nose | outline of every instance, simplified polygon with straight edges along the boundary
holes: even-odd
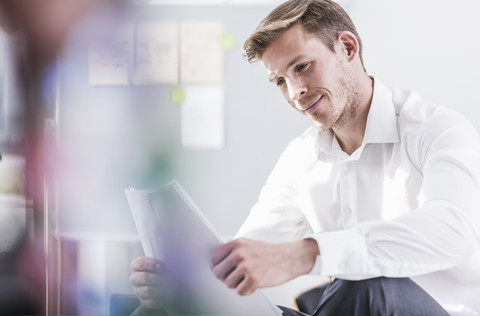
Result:
[[[301,80],[301,78],[292,78],[294,79],[287,80],[288,92],[290,100],[294,101],[298,101],[299,100],[306,94],[308,90],[304,80]]]

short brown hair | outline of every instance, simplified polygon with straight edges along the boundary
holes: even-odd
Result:
[[[261,59],[264,52],[270,44],[278,38],[292,26],[299,23],[310,33],[317,34],[322,41],[330,50],[334,51],[334,43],[341,31],[350,31],[355,35],[359,43],[359,55],[363,66],[362,49],[362,45],[361,40],[351,19],[341,6],[334,2],[329,0],[290,0],[283,3],[269,13],[267,17],[262,20],[253,34],[244,42],[245,56],[250,63]]]

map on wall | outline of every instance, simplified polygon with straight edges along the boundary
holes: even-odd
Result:
[[[146,22],[137,24],[135,44],[134,70],[133,81],[136,84],[156,84],[177,83],[179,79],[179,49],[178,26],[177,22],[172,21],[170,22]]]

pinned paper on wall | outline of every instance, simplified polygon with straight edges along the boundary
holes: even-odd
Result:
[[[210,149],[220,149],[224,147],[224,90],[223,86],[217,85],[204,85],[200,86],[191,86],[185,88],[185,100],[181,106],[181,133],[182,145],[189,148]]]
[[[215,21],[209,21],[205,22],[182,22],[180,29],[180,61],[181,65],[180,74],[181,83],[221,83],[223,79],[223,52],[220,41],[220,38],[223,33],[223,23]]]
[[[129,85],[129,67],[133,52],[133,43],[134,35],[132,23],[125,23],[111,39],[110,41],[93,43],[89,48],[89,75],[88,79],[90,85]]]
[[[166,22],[146,22],[137,24],[135,50],[135,60],[133,80],[134,84],[148,84],[177,83],[179,79],[179,44],[178,23],[174,21],[168,21]]]

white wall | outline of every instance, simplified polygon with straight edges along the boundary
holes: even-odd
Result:
[[[445,105],[458,111],[466,117],[480,130],[480,103],[476,94],[480,84],[480,43],[477,39],[480,26],[478,15],[480,11],[480,2],[476,0],[439,1],[431,0],[359,0],[352,4],[351,14],[364,42],[364,58],[368,72],[378,78],[387,85],[417,90],[427,100]]]

